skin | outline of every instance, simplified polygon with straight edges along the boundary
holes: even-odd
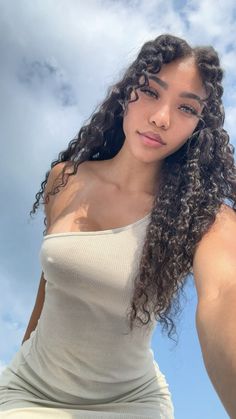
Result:
[[[222,205],[221,209],[216,216],[216,220],[208,232],[203,237],[198,245],[194,255],[193,266],[194,279],[198,296],[198,301],[196,313],[196,325],[204,362],[208,375],[230,418],[236,419],[236,400],[235,396],[236,380],[236,336],[235,329],[236,307],[236,212],[226,205]]]

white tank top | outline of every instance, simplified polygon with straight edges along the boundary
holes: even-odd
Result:
[[[110,230],[83,232],[56,233],[44,236],[40,252],[40,257],[46,283],[44,305],[37,327],[21,348],[24,357],[28,365],[37,375],[41,383],[45,382],[60,392],[90,400],[106,399],[128,392],[156,376],[156,368],[150,344],[156,321],[152,318],[151,327],[141,326],[130,331],[126,315],[130,304],[134,283],[134,277],[137,272],[150,214],[147,216],[136,222],[127,226]]]

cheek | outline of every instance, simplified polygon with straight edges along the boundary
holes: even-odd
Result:
[[[130,113],[129,113],[125,115],[124,114],[123,121],[123,130],[125,135],[127,135],[129,132],[132,126],[133,125],[130,117]]]
[[[182,135],[186,137],[184,138],[189,138],[193,133],[197,126],[199,121],[198,120],[196,121],[190,121],[184,125],[182,133],[184,134]]]
[[[188,122],[184,123],[183,122],[177,127],[176,125],[174,132],[176,133],[172,142],[172,144],[176,150],[175,151],[181,147],[191,136],[197,124],[189,123]]]
[[[135,104],[129,104],[125,114],[124,113],[123,122],[123,128],[124,132],[127,131],[129,131],[133,129],[135,130],[138,129],[137,124],[137,120],[138,122],[139,118],[137,114],[137,108],[133,105]]]

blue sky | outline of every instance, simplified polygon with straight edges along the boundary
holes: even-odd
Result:
[[[180,1],[152,0],[148,1],[100,0],[81,2],[73,0],[10,0],[0,2],[0,41],[1,55],[0,78],[1,87],[0,104],[1,126],[1,200],[0,281],[1,291],[0,314],[0,371],[8,363],[19,348],[32,311],[41,273],[39,254],[44,226],[42,208],[32,221],[29,215],[35,196],[51,163],[77,133],[81,126],[104,97],[109,86],[118,80],[124,69],[135,57],[142,44],[146,41],[167,32],[183,37],[194,45],[211,44],[218,50],[225,72],[224,85],[225,89],[224,102],[226,110],[226,127],[231,137],[231,143],[236,144],[236,56],[235,29],[236,8],[234,0]],[[175,419],[224,419],[228,417],[212,386],[204,366],[195,326],[196,294],[193,281],[189,280],[186,286],[186,299],[183,303],[183,312],[178,323],[179,341],[177,347],[166,337],[162,336],[158,326],[151,342],[155,357],[170,386],[175,407]]]

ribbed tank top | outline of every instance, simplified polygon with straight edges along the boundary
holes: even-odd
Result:
[[[124,227],[100,231],[56,233],[44,236],[40,252],[41,263],[46,281],[44,306],[36,329],[22,347],[24,357],[29,367],[36,373],[41,384],[44,382],[68,396],[67,400],[72,403],[75,396],[90,402],[93,400],[111,400],[118,395],[131,391],[154,377],[156,372],[151,344],[151,339],[156,323],[154,318],[151,326],[134,327],[132,333],[128,327],[127,314],[134,285],[134,278],[137,271],[150,214],[140,220]]]

